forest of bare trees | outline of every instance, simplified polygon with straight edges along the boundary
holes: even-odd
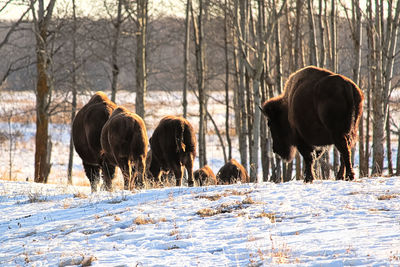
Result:
[[[400,96],[398,88],[400,80],[400,49],[398,44],[400,21],[400,1],[382,0],[351,1],[333,0],[239,0],[176,0],[176,9],[172,10],[167,6],[159,6],[157,1],[93,0],[88,2],[94,7],[90,15],[84,12],[88,3],[83,1],[1,0],[0,15],[16,7],[19,11],[17,16],[8,18],[4,15],[0,25],[0,54],[3,59],[0,68],[1,91],[16,90],[30,90],[36,93],[36,144],[34,181],[46,183],[51,167],[51,143],[48,136],[48,128],[53,116],[61,112],[68,114],[65,123],[70,124],[77,109],[77,99],[81,95],[100,90],[110,91],[112,101],[121,89],[136,93],[135,111],[146,120],[146,96],[153,90],[182,91],[182,113],[176,115],[187,117],[188,93],[194,92],[198,100],[198,157],[200,166],[207,164],[207,133],[211,128],[217,133],[226,161],[232,157],[232,145],[237,144],[241,162],[250,173],[251,182],[264,181],[280,182],[302,177],[302,162],[298,154],[292,163],[284,162],[272,152],[272,140],[259,106],[268,99],[281,93],[288,76],[298,69],[308,65],[323,67],[351,78],[364,91],[364,110],[359,128],[359,142],[353,154],[357,152],[360,176],[381,175],[400,175]],[[319,178],[331,178],[338,167],[338,153],[330,148],[316,166]],[[225,124],[217,124],[208,110],[208,99],[215,94],[225,94]],[[68,176],[71,176],[73,146],[71,140]],[[1,113],[2,121],[7,121],[6,116]]]

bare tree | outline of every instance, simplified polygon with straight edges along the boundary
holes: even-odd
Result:
[[[230,113],[229,106],[230,103],[229,98],[229,89],[230,85],[229,80],[230,75],[229,56],[229,40],[228,42],[229,36],[229,27],[228,4],[228,0],[225,0],[224,5],[225,5],[224,12],[224,42],[225,64],[225,102],[226,108],[225,117],[225,133],[228,146],[228,159],[232,159],[232,144],[230,136],[230,132],[229,113]]]
[[[51,92],[50,79],[48,74],[51,57],[48,50],[48,39],[49,33],[48,29],[53,12],[56,0],[50,0],[45,8],[44,0],[38,0],[38,10],[36,11],[34,0],[31,0],[31,8],[33,17],[34,29],[36,40],[37,77],[36,98],[36,126],[35,149],[35,166],[34,181],[42,183],[46,182],[50,171],[49,142],[48,128],[49,118],[50,92]]]
[[[75,0],[72,0],[72,20],[73,18],[72,25],[73,30],[72,39],[72,94],[71,117],[71,127],[74,120],[76,112],[77,104],[77,73],[76,75],[77,67],[77,53],[76,55],[77,43],[76,39],[77,37],[77,25],[76,8],[76,4]],[[68,167],[67,172],[68,184],[72,184],[72,169],[73,165],[74,147],[72,136],[72,126],[71,128],[70,137],[69,154]]]
[[[187,119],[187,104],[188,106],[187,97],[188,86],[189,66],[190,44],[190,18],[191,0],[187,0],[186,5],[185,26],[185,30],[184,51],[184,76],[182,101],[183,109],[183,117]]]
[[[205,77],[206,73],[205,58],[205,51],[204,28],[204,15],[206,11],[207,4],[203,0],[199,0],[199,13],[196,20],[193,8],[191,8],[194,33],[196,56],[196,67],[197,81],[199,104],[199,118],[200,116],[198,138],[199,142],[199,165],[203,166],[207,164],[206,149],[206,117],[207,113],[206,106]]]

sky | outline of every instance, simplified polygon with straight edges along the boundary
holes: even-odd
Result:
[[[157,14],[161,12],[172,15],[179,16],[179,14],[183,14],[184,7],[183,0],[151,0],[150,3],[149,9],[153,14]],[[84,16],[88,16],[96,14],[100,12],[99,9],[103,8],[103,0],[76,0],[76,4],[78,8],[78,13]],[[19,18],[23,13],[27,7],[26,5],[18,5],[16,0],[15,3],[11,2],[4,10],[0,11],[0,20],[14,20]],[[72,1],[66,0],[57,0],[56,4],[55,13],[64,13],[66,9],[72,12]],[[0,0],[0,7],[3,7],[7,0]],[[107,0],[107,2],[116,2],[116,0],[114,1]]]

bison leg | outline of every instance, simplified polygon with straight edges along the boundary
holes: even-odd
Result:
[[[118,161],[118,165],[123,175],[124,183],[124,190],[131,190],[133,186],[132,180],[132,170],[130,165],[127,159],[119,159]]]
[[[103,183],[104,189],[108,191],[112,191],[112,181],[114,177],[115,173],[115,169],[116,167],[111,164],[107,162],[103,162],[102,166],[103,178]]]
[[[182,185],[183,175],[183,168],[180,164],[180,166],[176,165],[174,166],[173,167],[173,171],[175,176],[176,182],[176,186],[180,186]]]
[[[86,176],[87,176],[90,182],[92,192],[96,192],[98,190],[98,186],[100,179],[100,166],[96,165],[86,164],[88,163],[83,163],[84,168]]]
[[[144,173],[146,164],[145,162],[145,158],[141,158],[135,162],[135,172],[134,176],[135,180],[135,186],[138,188],[143,188],[144,186]]]
[[[346,177],[350,180],[354,180],[354,172],[352,167],[351,158],[351,149],[349,144],[348,139],[345,135],[344,137],[338,138],[336,142],[335,141],[335,145],[340,153],[341,160],[341,164],[339,172],[337,176],[337,180],[339,176],[343,180],[344,170],[346,170]]]
[[[189,187],[193,187],[194,185],[193,167],[193,160],[189,160],[185,163],[185,167],[187,171],[188,175],[188,185]]]
[[[336,180],[344,180],[345,165],[343,156],[340,156],[340,165],[339,170],[336,176]]]
[[[308,183],[312,183],[314,179],[313,164],[314,166],[313,150],[310,146],[302,144],[298,145],[298,150],[303,157],[304,161],[305,168],[304,175],[304,182]]]

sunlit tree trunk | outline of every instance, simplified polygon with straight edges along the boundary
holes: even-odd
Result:
[[[47,48],[48,42],[48,29],[55,3],[55,0],[50,0],[47,7],[44,6],[44,0],[38,0],[38,10],[37,15],[34,6],[34,1],[32,0],[31,4],[34,21],[36,40],[36,58],[37,76],[36,99],[36,125],[35,148],[35,162],[34,181],[37,182],[43,183],[47,181],[51,166],[50,164],[49,137],[48,133],[49,117],[50,91],[51,90],[48,72],[50,60],[50,55]]]
[[[145,118],[145,98],[147,91],[147,84],[146,51],[147,28],[148,10],[148,0],[137,0],[137,18],[136,23],[137,27],[136,36],[137,40],[136,59],[136,112],[140,117]]]

